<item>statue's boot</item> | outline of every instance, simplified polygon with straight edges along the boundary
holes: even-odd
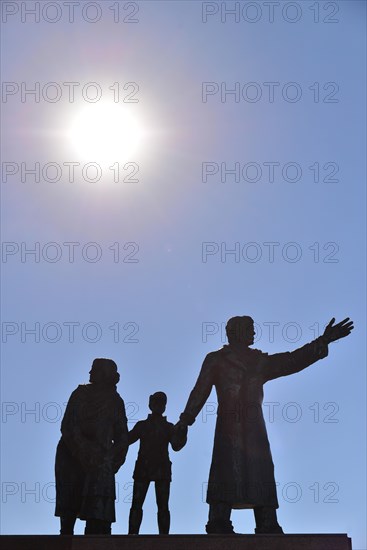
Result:
[[[224,502],[214,502],[209,505],[209,513],[208,522],[206,525],[206,530],[207,534],[235,534],[233,528],[232,522],[230,521],[231,511],[231,504]]]
[[[90,535],[101,534],[110,535],[111,533],[111,522],[103,520],[93,519],[87,519],[86,522],[84,533],[86,535]]]
[[[141,509],[132,508],[130,509],[129,520],[129,529],[128,533],[131,534],[139,534],[139,531],[142,520],[143,514],[143,510]]]
[[[101,521],[101,525],[100,534],[112,535],[111,534],[111,522],[107,521]]]
[[[159,534],[169,534],[170,524],[170,514],[169,510],[165,510],[163,511],[158,511],[157,517],[158,519]]]
[[[60,520],[60,535],[73,535],[74,527],[76,521],[76,517],[61,517]]]
[[[232,523],[230,520],[223,520],[217,519],[219,520],[210,520],[206,525],[206,530],[207,534],[235,534]]]
[[[282,534],[284,533],[282,529],[277,520],[276,508],[270,507],[256,507],[254,511],[256,523],[255,534]]]

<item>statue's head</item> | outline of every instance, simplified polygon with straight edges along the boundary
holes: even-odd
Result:
[[[149,406],[150,410],[154,413],[161,414],[165,411],[167,402],[167,395],[163,392],[157,392],[149,396]]]
[[[229,319],[226,325],[226,333],[229,344],[240,343],[244,344],[248,346],[253,344],[255,335],[254,322],[252,318],[248,316],[237,316]]]
[[[113,360],[104,358],[95,358],[92,364],[92,367],[89,373],[90,375],[90,382],[94,384],[98,384],[106,386],[112,386],[117,384],[120,378],[120,376],[117,370],[117,365]]]

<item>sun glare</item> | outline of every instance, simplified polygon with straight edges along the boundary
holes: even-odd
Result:
[[[119,104],[107,104],[100,103],[89,105],[78,113],[72,123],[69,133],[69,138],[76,153],[84,160],[99,162],[124,162],[136,160],[132,156],[137,153],[140,148],[143,136],[142,128],[137,119],[130,113],[126,107]]]

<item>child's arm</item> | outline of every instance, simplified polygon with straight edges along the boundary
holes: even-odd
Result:
[[[141,421],[138,421],[135,425],[131,431],[129,431],[128,436],[129,445],[130,445],[136,442],[141,436],[141,429],[142,425]]]

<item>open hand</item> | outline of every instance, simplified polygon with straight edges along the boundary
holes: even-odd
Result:
[[[335,325],[334,326],[335,318],[332,319],[326,327],[323,336],[324,339],[329,343],[345,337],[349,335],[351,331],[354,327],[353,325],[353,321],[349,321],[349,317]]]

